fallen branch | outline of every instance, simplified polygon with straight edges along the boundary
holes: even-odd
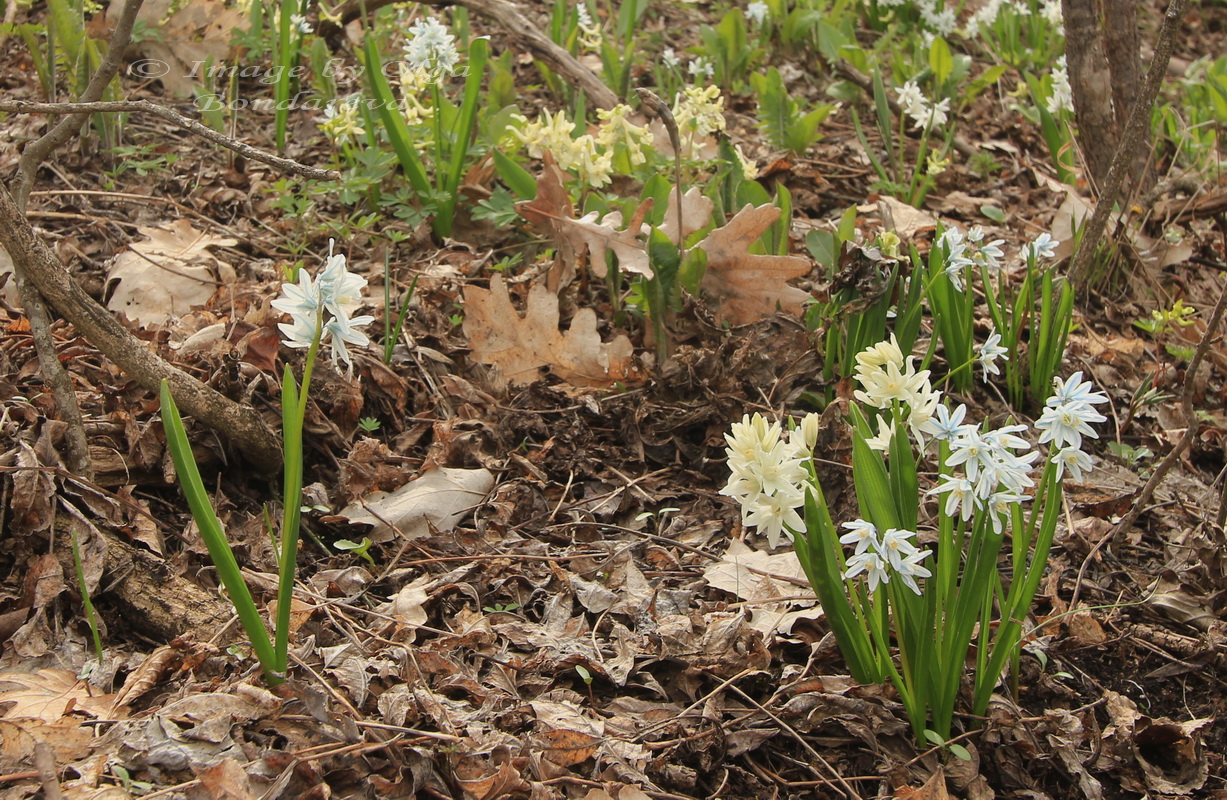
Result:
[[[1161,26],[1154,53],[1141,91],[1133,105],[1119,144],[1114,153],[1093,213],[1079,242],[1068,272],[1071,285],[1081,287],[1084,294],[1089,286],[1089,276],[1092,260],[1104,235],[1109,215],[1119,195],[1124,178],[1130,172],[1137,149],[1150,122],[1152,107],[1161,87],[1172,55],[1177,26],[1183,14],[1185,0],[1171,0]]]
[[[50,304],[108,358],[149,391],[157,393],[162,379],[168,380],[180,406],[185,412],[230,438],[256,467],[271,472],[281,466],[280,442],[253,407],[240,405],[155,355],[80,287],[19,210],[7,187],[0,183],[0,242],[8,252],[17,270],[24,274]]]
[[[329,181],[339,180],[341,176],[338,171],[321,169],[307,166],[296,161],[271,154],[230,138],[198,122],[185,117],[170,109],[145,100],[67,103],[48,103],[0,100],[0,112],[31,114],[74,115],[82,113],[125,113],[138,112],[152,114],[249,159],[270,165],[286,172],[310,179]]]
[[[596,74],[578,61],[566,50],[558,45],[525,17],[517,5],[507,0],[420,0],[421,4],[437,7],[461,6],[493,20],[515,41],[530,51],[553,70],[584,92],[597,107],[607,109],[619,104],[618,97]],[[322,19],[319,26],[320,35],[335,41],[344,25],[397,0],[346,0],[332,12],[341,19],[339,25]]]

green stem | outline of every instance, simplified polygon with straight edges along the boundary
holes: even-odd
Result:
[[[287,365],[283,383],[283,428],[284,462],[283,511],[275,632],[274,659],[275,669],[283,676],[288,669],[288,641],[301,518],[301,506],[303,471],[302,435],[311,379],[322,336],[323,308],[318,311],[315,335],[307,353],[301,390],[295,387],[292,373]]]

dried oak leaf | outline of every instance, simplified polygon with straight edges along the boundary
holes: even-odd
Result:
[[[778,309],[801,315],[803,303],[811,297],[807,292],[787,284],[788,280],[808,274],[810,263],[802,257],[752,254],[748,250],[781,214],[780,209],[768,203],[757,207],[747,204],[724,226],[711,231],[697,246],[707,253],[707,268],[700,288],[717,302],[717,318],[733,325],[745,325],[770,316]]]
[[[232,55],[231,36],[248,28],[248,19],[239,7],[227,8],[224,0],[196,0],[182,5],[168,0],[153,0],[143,5],[137,19],[146,24],[152,35],[146,35],[132,45],[143,59],[132,64],[138,76],[159,79],[167,90],[176,97],[191,97],[194,89],[200,86],[208,74],[199,67],[211,58],[216,65],[224,62]]]
[[[180,219],[166,226],[137,228],[147,240],[133,243],[129,249],[117,255],[110,265],[107,281],[119,283],[107,304],[108,310],[125,312],[129,319],[141,325],[164,324],[170,317],[185,314],[193,307],[206,304],[221,283],[235,281],[234,268],[209,253],[209,246],[233,246],[237,240],[217,236],[195,229],[188,220]]]
[[[544,165],[537,183],[537,193],[533,200],[517,203],[516,208],[522,217],[552,239],[557,246],[554,268],[549,273],[547,280],[550,290],[555,291],[574,280],[577,254],[575,246],[564,232],[564,220],[571,220],[575,209],[563,184],[563,175],[548,150],[544,155]]]
[[[497,366],[505,379],[512,383],[527,383],[537,379],[539,367],[548,366],[562,379],[579,386],[607,386],[614,382],[634,379],[633,348],[628,338],[620,334],[608,343],[603,343],[597,330],[597,318],[593,309],[579,309],[565,333],[559,330],[559,299],[544,286],[538,284],[530,288],[525,316],[521,317],[513,305],[501,276],[494,276],[489,290],[470,285],[464,288],[465,317],[463,327],[475,360],[485,364]]]
[[[95,718],[104,717],[114,712],[112,705],[114,695],[93,695],[87,682],[78,680],[72,671],[53,669],[44,669],[34,673],[8,671],[0,674],[0,684],[12,684],[17,687],[0,692],[0,704],[13,703],[2,715],[10,719],[24,718],[41,720],[48,723],[56,723],[74,713],[79,712]]]

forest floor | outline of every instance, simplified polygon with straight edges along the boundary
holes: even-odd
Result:
[[[636,348],[625,381],[580,386],[548,368],[516,381],[475,357],[465,287],[488,287],[502,258],[524,251],[510,290],[521,309],[534,273],[550,267],[536,228],[459,218],[451,238],[394,216],[355,226],[362,206],[325,191],[296,194],[272,166],[238,158],[152,116],[130,115],[118,155],[89,133],[43,165],[29,202],[29,220],[90,296],[128,312],[126,324],[152,351],[279,425],[281,370],[302,367],[302,351],[281,348],[272,301],[289,265],[318,269],[333,236],[353,271],[368,279],[372,346],[356,349],[353,375],[321,358],[307,414],[304,533],[292,616],[290,682],[272,689],[262,679],[173,474],[156,395],[140,387],[66,321],[51,330],[82,407],[93,475],[67,470],[60,451],[65,437],[19,302],[6,286],[0,311],[0,642],[0,795],[12,797],[142,797],[731,798],[1040,798],[1227,797],[1227,540],[1221,521],[1227,426],[1227,346],[1217,339],[1196,375],[1186,368],[1224,285],[1226,229],[1159,197],[1170,218],[1132,213],[1116,232],[1115,278],[1078,303],[1061,375],[1080,370],[1112,399],[1088,476],[1072,482],[1012,688],[1006,675],[984,719],[958,714],[955,739],[971,758],[917,744],[894,688],[853,682],[787,542],[772,550],[719,492],[728,478],[724,435],[743,414],[802,415],[828,390],[845,401],[852,387],[823,381],[822,335],[786,309],[746,325],[721,325],[694,296],[671,318],[672,356],[656,364],[640,323],[611,323],[609,294],[598,278],[563,290],[563,329],[581,306],[597,308],[603,341],[624,333]],[[1087,191],[1057,184],[1039,130],[993,90],[964,112],[959,134],[999,165],[984,179],[956,158],[915,215],[885,214],[846,104],[822,124],[823,139],[799,157],[775,152],[757,128],[749,89],[726,99],[729,134],[758,165],[764,186],[786,185],[793,200],[790,252],[812,267],[791,285],[824,300],[831,280],[804,246],[809,230],[831,230],[852,205],[863,242],[890,226],[925,253],[941,224],[982,225],[1011,252],[1068,219],[1070,199]],[[265,519],[281,477],[261,473],[214,430],[188,422],[204,479],[260,608],[274,600],[277,566]],[[823,485],[836,521],[857,517],[851,478],[852,433],[839,414],[825,413],[820,440]],[[1188,9],[1172,70],[1227,48],[1224,7],[1209,1]],[[156,226],[170,227],[170,245],[191,250],[173,273],[139,273],[117,290],[110,270]],[[644,30],[682,50],[720,16],[715,6],[670,4],[645,16]],[[8,37],[0,54],[0,80],[11,99],[45,100],[21,37]],[[292,111],[288,156],[324,167],[334,158],[316,110]],[[1191,424],[1191,443],[1125,535],[1108,537]],[[46,116],[7,115],[0,166],[11,175],[22,142],[41,134]],[[514,69],[522,110],[559,107],[529,58]],[[959,398],[976,418],[1022,417],[980,378]],[[1157,338],[1133,325],[1180,301],[1196,310],[1192,324]],[[273,152],[272,114],[235,113],[233,137]],[[414,290],[399,340],[383,359],[385,269],[395,313]],[[190,111],[191,103],[124,72],[122,93]],[[1160,147],[1160,174],[1193,180],[1197,197],[1224,193],[1223,175],[1181,173]],[[102,638],[101,662],[93,646],[73,553],[74,536]],[[1184,235],[1179,253],[1154,264],[1136,254],[1174,228]],[[488,196],[497,179],[491,169],[467,175],[464,199]],[[497,54],[510,45],[497,27],[473,15]],[[1160,7],[1144,10],[1143,41],[1154,39]],[[404,499],[423,472],[443,482]],[[351,522],[399,513],[394,527]],[[1180,406],[1187,387],[1198,413],[1187,421]],[[985,205],[1005,210],[999,222],[980,216]],[[524,6],[544,26],[549,7]],[[141,321],[172,305],[175,317]],[[346,41],[334,56],[354,63]]]

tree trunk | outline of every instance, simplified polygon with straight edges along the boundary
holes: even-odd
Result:
[[[1067,67],[1074,101],[1078,137],[1087,165],[1091,182],[1097,187],[1102,185],[1118,141],[1118,132],[1113,111],[1112,75],[1106,55],[1101,30],[1100,3],[1095,0],[1062,0],[1062,9],[1065,22]]]
[[[1122,128],[1142,87],[1142,70],[1136,0],[1104,0],[1104,42],[1111,75],[1114,111],[1118,132]],[[1136,153],[1129,174],[1136,195],[1146,192],[1155,184],[1155,173],[1151,166],[1152,138],[1149,125],[1143,134],[1142,146]]]

